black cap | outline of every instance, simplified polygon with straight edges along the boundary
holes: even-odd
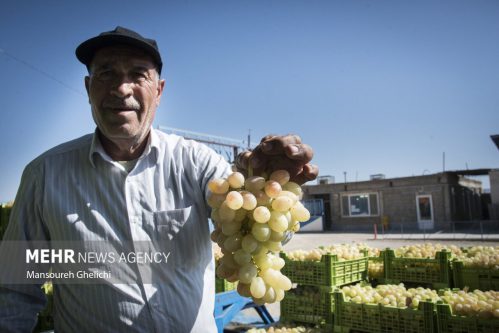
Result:
[[[75,50],[77,59],[88,67],[90,64],[96,51],[101,48],[114,45],[129,45],[141,49],[151,56],[158,67],[158,72],[161,73],[162,65],[162,61],[156,41],[152,39],[145,38],[139,34],[132,30],[117,26],[114,30],[102,33],[97,36],[87,40],[80,44]]]

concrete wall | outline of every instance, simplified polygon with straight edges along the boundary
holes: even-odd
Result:
[[[473,191],[459,184],[460,178],[453,174],[442,173],[430,175],[368,181],[352,183],[310,185],[305,187],[306,197],[314,198],[328,194],[330,198],[331,222],[326,224],[331,225],[331,230],[354,231],[373,231],[373,224],[381,225],[385,217],[388,219],[389,228],[397,231],[403,229],[408,231],[418,229],[418,220],[416,199],[417,195],[431,195],[433,210],[434,229],[441,230],[450,228],[450,221],[457,220],[467,220],[471,217],[466,207],[475,207],[477,211],[470,214],[474,218],[479,218],[480,212],[480,199]],[[379,212],[378,216],[352,217],[342,215],[342,195],[368,192],[378,194]],[[467,206],[461,200],[467,200]],[[460,211],[461,207],[465,211]]]

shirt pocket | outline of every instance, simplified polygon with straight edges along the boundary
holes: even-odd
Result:
[[[154,218],[154,223],[157,231],[160,238],[172,240],[179,232],[183,227],[188,220],[191,214],[191,210],[192,206],[187,207],[179,209],[164,211],[156,212],[153,214]]]

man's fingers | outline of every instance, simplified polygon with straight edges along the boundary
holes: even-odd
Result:
[[[319,173],[319,169],[317,165],[311,164],[306,164],[303,169],[303,172],[304,174],[308,180],[308,181],[313,180],[314,180],[318,177]]]
[[[236,167],[241,170],[247,170],[248,168],[248,164],[250,159],[251,153],[250,151],[245,151],[237,155],[236,160]]]
[[[296,182],[296,183],[301,185],[309,181],[311,181],[317,178],[318,174],[319,171],[317,166],[310,164],[308,164],[303,167],[303,171],[295,176],[291,178],[291,181]]]
[[[301,144],[301,138],[296,135],[287,135],[285,136],[271,136],[265,140],[263,140],[259,145],[262,152],[268,155],[275,155],[284,154],[287,146]]]
[[[292,144],[288,146],[287,146],[285,150],[285,152],[286,156],[293,160],[300,161],[301,161],[305,164],[311,161],[313,157],[313,150],[309,145],[305,144]]]
[[[262,143],[275,137],[276,137],[276,135],[270,134],[268,135],[267,135],[261,139],[260,143]]]

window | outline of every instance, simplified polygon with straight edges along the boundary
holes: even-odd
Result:
[[[379,215],[378,202],[378,197],[377,193],[359,193],[357,194],[342,195],[342,212],[343,216],[357,217],[368,216],[375,216]]]

